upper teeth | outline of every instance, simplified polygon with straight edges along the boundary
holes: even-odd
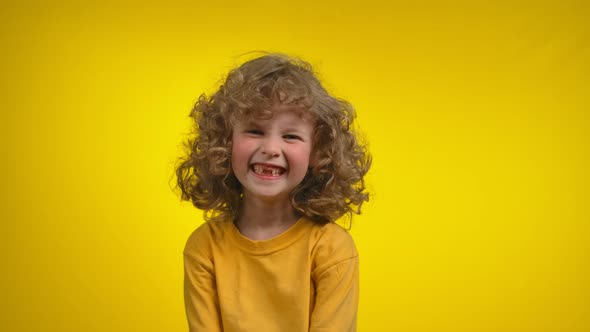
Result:
[[[281,172],[279,168],[261,165],[257,165],[259,164],[253,166],[255,173],[260,174],[269,174],[273,176],[277,176],[280,175],[280,171]]]

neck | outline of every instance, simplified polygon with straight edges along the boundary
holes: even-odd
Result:
[[[289,200],[278,201],[267,201],[259,199],[251,198],[244,194],[241,211],[235,223],[236,226],[243,235],[253,240],[264,240],[272,238],[284,232],[297,222],[299,216],[293,208]]]

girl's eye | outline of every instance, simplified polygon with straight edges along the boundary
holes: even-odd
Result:
[[[255,129],[249,129],[251,130],[247,130],[246,133],[254,135],[261,135],[263,134],[261,130]]]
[[[286,134],[288,135],[284,135],[283,138],[287,140],[302,140],[302,138],[300,136],[292,134]]]

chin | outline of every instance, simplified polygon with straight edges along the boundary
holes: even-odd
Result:
[[[272,201],[285,200],[289,200],[289,193],[270,191],[251,191],[246,195],[266,201]]]

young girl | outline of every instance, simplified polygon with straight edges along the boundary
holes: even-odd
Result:
[[[351,236],[333,221],[346,214],[359,213],[362,203],[368,200],[363,178],[370,166],[370,156],[356,138],[351,126],[355,113],[350,104],[329,95],[314,75],[309,63],[282,55],[270,54],[249,61],[232,71],[217,92],[210,97],[201,96],[190,115],[195,120],[195,131],[188,143],[188,155],[179,163],[176,172],[183,199],[191,201],[196,207],[205,211],[206,222],[189,237],[184,251],[185,275],[185,305],[190,331],[262,331],[266,332],[311,331],[355,331],[358,300],[358,255]]]

